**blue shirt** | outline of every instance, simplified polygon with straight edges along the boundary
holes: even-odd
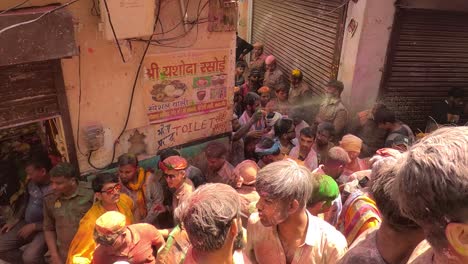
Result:
[[[25,212],[25,223],[35,223],[43,221],[43,202],[44,196],[52,192],[52,189],[50,184],[40,186],[33,182],[29,182],[27,188],[29,196]]]

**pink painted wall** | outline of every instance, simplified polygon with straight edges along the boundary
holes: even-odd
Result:
[[[350,112],[354,113],[371,107],[377,98],[381,83],[382,75],[386,61],[387,51],[394,19],[395,8],[394,4],[395,0],[382,1],[368,0],[358,0],[358,3],[350,2],[348,8],[338,79],[344,82],[345,88],[342,97]],[[406,8],[434,9],[438,10],[459,11],[468,12],[468,0],[401,0],[400,6]],[[346,30],[352,18],[358,22],[358,28],[353,36]]]
[[[369,108],[377,98],[383,67],[385,63],[386,52],[392,26],[395,9],[392,1],[359,0],[358,3],[350,2],[348,9],[341,59],[341,63],[338,78],[343,81],[345,88],[342,97],[349,110],[353,113],[359,111]],[[358,23],[358,28],[353,37],[347,30],[347,28],[352,18]]]

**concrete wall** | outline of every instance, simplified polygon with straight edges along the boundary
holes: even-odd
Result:
[[[348,6],[345,32],[343,42],[340,66],[338,78],[344,83],[345,89],[342,96],[343,100],[348,107],[351,113],[370,108],[377,98],[381,84],[382,75],[386,61],[387,50],[394,20],[395,8],[395,0],[380,1],[370,0],[358,0],[355,4],[352,0]],[[403,8],[434,9],[438,10],[457,11],[468,12],[468,0],[402,0],[397,2],[397,5]],[[353,19],[358,23],[358,27],[353,36],[347,31],[349,23]]]
[[[350,2],[347,15],[338,79],[343,81],[345,88],[342,97],[344,102],[352,113],[366,109],[372,105],[377,98],[387,51],[388,42],[390,38],[395,9],[392,1],[359,0],[358,3]],[[353,36],[348,31],[348,27],[352,18],[358,23],[358,27]]]
[[[128,108],[132,85],[144,47],[144,43],[132,42],[130,46],[128,42],[123,43],[127,63],[122,62],[115,43],[104,39],[103,34],[99,29],[100,18],[91,14],[93,0],[81,0],[67,7],[74,17],[76,43],[80,49],[80,57],[76,56],[62,60],[62,65],[70,112],[75,138],[78,122],[78,101],[81,85],[81,127],[95,123],[101,123],[105,130],[104,142],[105,146],[93,154],[94,165],[101,166],[111,163],[112,146],[116,138],[123,127]],[[181,39],[168,44],[176,46],[192,46],[186,49],[163,47],[151,47],[148,54],[158,54],[190,49],[195,50],[214,49],[219,48],[230,49],[232,58],[235,47],[235,32],[209,33],[207,27],[209,23],[203,23]],[[141,78],[137,86],[127,130],[149,126],[143,101],[142,83]],[[179,0],[162,0],[161,21],[166,32],[180,22],[181,16]],[[24,6],[40,6],[57,2],[65,3],[69,0],[33,0]],[[188,19],[195,19],[199,2],[190,0]],[[78,153],[79,163],[81,171],[91,170],[87,162],[87,156]],[[176,37],[183,34],[184,30],[180,26],[171,32],[163,35],[158,35],[158,38]],[[2,10],[17,4],[18,0],[5,0],[0,2],[0,9]],[[85,152],[86,148],[81,135],[78,140],[81,150]],[[199,17],[206,18],[208,13],[208,5]],[[233,71],[233,65],[227,63],[228,71]],[[79,76],[79,63],[81,63],[81,76]],[[117,148],[117,157],[122,150]],[[202,0],[201,7],[206,2]],[[160,26],[156,29],[161,32]]]

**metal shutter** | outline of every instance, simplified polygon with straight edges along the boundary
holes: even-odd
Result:
[[[344,15],[346,7],[341,0],[309,0],[305,1],[297,0],[288,1],[257,0],[253,2],[253,17],[252,42],[261,42],[265,44],[265,54],[272,54],[277,58],[280,69],[288,76],[291,70],[295,68],[301,69],[304,74],[304,79],[314,90],[317,94],[321,94],[327,82],[332,78],[336,78],[338,71],[343,32]]]
[[[465,89],[465,94],[468,100],[468,13],[462,13],[442,11],[410,9],[399,9],[396,14],[390,49],[387,61],[386,71],[382,87],[383,99],[390,108],[396,111],[397,118],[411,126],[414,130],[419,129],[423,131],[426,125],[427,118],[434,103],[447,97],[447,92],[452,87],[461,87]]]
[[[16,125],[54,116],[60,114],[55,77],[55,61],[44,61],[40,62],[21,64],[10,66],[0,66],[0,96],[1,100],[0,111],[0,128],[13,125]]]

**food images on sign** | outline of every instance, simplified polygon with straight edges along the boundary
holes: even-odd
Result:
[[[152,98],[154,101],[159,102],[171,102],[178,99],[179,98],[184,94],[187,89],[187,88],[186,84],[185,84],[179,80],[174,80],[170,81],[163,81],[160,83],[153,85],[153,88],[151,92]]]

